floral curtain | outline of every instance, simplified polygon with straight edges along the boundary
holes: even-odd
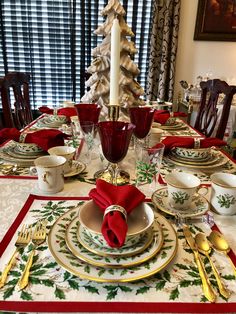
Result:
[[[167,101],[172,101],[173,97],[176,55],[177,51],[178,34],[180,13],[180,6],[181,0],[154,0],[153,17],[153,22],[151,38],[150,56],[147,89],[147,98],[151,100],[155,100],[158,98]]]

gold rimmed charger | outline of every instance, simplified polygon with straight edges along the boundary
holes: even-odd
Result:
[[[162,129],[165,130],[177,130],[187,128],[187,124],[186,126],[183,122],[176,122],[175,124],[167,125],[162,125],[158,127]]]
[[[163,244],[163,237],[162,230],[159,224],[156,221],[153,226],[153,235],[151,243],[138,254],[130,256],[119,255],[113,256],[102,256],[92,252],[83,246],[84,241],[81,239],[87,236],[86,232],[82,230],[85,229],[80,227],[79,217],[76,217],[70,224],[67,228],[65,238],[67,246],[72,253],[74,255],[80,259],[92,265],[97,266],[108,268],[123,268],[130,267],[141,264],[150,259],[157,254],[160,250]],[[77,230],[80,229],[80,232]]]
[[[8,155],[15,158],[19,159],[28,160],[33,160],[41,156],[43,156],[47,153],[44,152],[42,152],[35,154],[37,153],[32,154],[28,153],[29,154],[23,153],[17,151],[14,146],[10,146],[8,147],[3,148],[3,152]]]
[[[130,282],[146,278],[160,271],[168,265],[176,255],[178,243],[177,240],[177,235],[172,225],[161,215],[155,212],[155,219],[161,226],[163,231],[164,243],[158,253],[147,261],[139,265],[123,268],[109,268],[94,266],[80,260],[70,252],[65,241],[65,237],[67,226],[77,215],[78,217],[79,207],[68,211],[60,217],[57,220],[51,228],[48,237],[48,244],[50,252],[59,265],[71,273],[81,278],[98,282]]]
[[[3,151],[4,150],[0,150],[0,158],[1,158],[6,161],[9,162],[11,162],[18,165],[19,166],[25,167],[29,167],[34,165],[34,162],[35,158],[33,159],[27,159],[19,158],[11,156]]]
[[[219,167],[223,165],[228,161],[226,157],[219,152],[212,152],[212,160],[208,162],[204,163],[205,162],[196,162],[192,161],[188,162],[182,160],[178,157],[177,159],[175,156],[170,155],[170,154],[164,157],[167,161],[171,162],[177,165],[186,167],[190,168],[209,169]]]

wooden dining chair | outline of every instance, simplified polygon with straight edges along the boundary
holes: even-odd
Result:
[[[217,125],[216,134],[213,136],[223,140],[228,120],[231,105],[233,96],[236,92],[236,86],[229,86],[226,82],[219,79],[214,79],[212,80],[204,81],[200,82],[200,87],[202,91],[201,95],[201,99],[195,123],[194,128],[202,133],[207,137],[209,137],[212,135],[215,128]],[[218,110],[217,106],[220,102],[223,107],[221,117],[219,118],[217,114]],[[217,119],[220,119],[218,123]]]
[[[30,106],[29,89],[30,76],[28,73],[14,72],[9,72],[4,78],[0,80],[0,84],[2,105],[4,125],[4,127],[15,127],[18,129],[20,129],[32,122],[33,118]]]

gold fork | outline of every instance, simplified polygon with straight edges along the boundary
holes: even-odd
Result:
[[[32,250],[29,256],[23,272],[17,284],[18,291],[19,290],[21,290],[25,288],[28,284],[29,279],[30,269],[33,263],[33,258],[37,247],[45,241],[46,237],[46,225],[44,221],[38,221],[36,225],[32,237],[32,243],[34,244],[34,248]]]
[[[5,285],[7,278],[9,272],[15,263],[16,255],[17,255],[19,250],[21,247],[25,247],[30,241],[32,230],[31,225],[30,227],[25,225],[23,225],[19,233],[15,243],[16,248],[14,252],[9,261],[5,267],[0,278],[0,289]]]

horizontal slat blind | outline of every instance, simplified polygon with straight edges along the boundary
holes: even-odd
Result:
[[[43,105],[58,105],[60,101],[72,99],[79,101],[84,93],[84,83],[86,79],[86,69],[91,63],[91,50],[97,46],[102,40],[101,36],[97,36],[92,32],[105,20],[99,13],[107,4],[107,0],[83,0],[79,1],[73,0],[1,0],[1,27],[0,38],[1,42],[0,61],[0,77],[5,75],[4,66],[7,71],[19,71],[31,73],[31,103],[36,107]],[[139,52],[134,59],[142,72],[138,79],[144,88],[147,75],[150,31],[152,0],[138,0],[134,1],[123,1],[123,5],[127,13],[127,23],[136,35],[134,39]]]

